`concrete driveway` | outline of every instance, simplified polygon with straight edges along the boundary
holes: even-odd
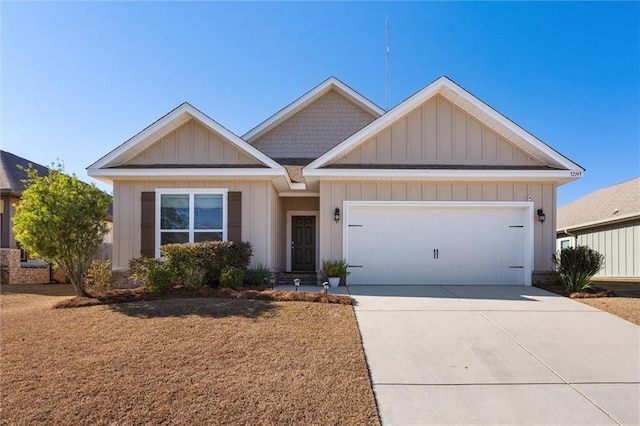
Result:
[[[533,287],[474,286],[350,286],[349,292],[355,300],[355,311],[383,425],[432,424],[534,424],[591,425],[640,424],[640,327],[594,308]]]

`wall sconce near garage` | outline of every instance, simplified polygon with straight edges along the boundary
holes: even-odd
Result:
[[[337,206],[334,211],[334,219],[337,224],[340,220],[340,210]]]
[[[539,221],[542,223],[546,220],[546,216],[542,208],[537,210],[537,213]]]

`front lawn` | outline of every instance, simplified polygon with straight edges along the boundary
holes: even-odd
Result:
[[[172,299],[66,309],[52,309],[53,305],[64,299],[63,286],[45,286],[47,294],[16,293],[14,288],[3,286],[0,302],[1,338],[1,423],[6,424],[290,424],[379,424],[373,395],[352,306],[337,304],[230,299]]]
[[[588,299],[576,299],[581,302],[607,312],[611,313],[640,326],[640,283],[635,282],[601,282],[597,281],[593,283],[598,286],[612,291],[615,297]]]
[[[561,287],[546,285],[537,285],[537,287],[565,296],[570,296],[575,300],[612,314],[638,325],[640,325],[640,283],[619,283],[595,281],[593,283],[597,289],[594,293],[599,293],[605,295],[605,297],[575,297],[578,296],[589,296],[589,294],[584,295],[576,294],[570,294]],[[604,293],[608,291],[609,297]]]

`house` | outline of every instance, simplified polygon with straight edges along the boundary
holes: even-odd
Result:
[[[605,256],[605,266],[595,277],[607,280],[634,280],[640,282],[640,178],[636,178],[594,192],[559,209],[557,215],[557,250],[568,247],[587,246],[597,251]]]
[[[15,213],[15,206],[20,200],[25,187],[23,182],[27,177],[26,169],[30,166],[34,168],[42,175],[46,175],[50,172],[48,168],[8,152],[0,150],[0,283],[5,284],[25,284],[48,283],[51,279],[49,265],[39,260],[31,260],[25,251],[21,250],[13,232],[12,219]]]
[[[48,168],[11,153],[0,150],[0,265],[2,272],[0,283],[5,284],[32,284],[47,283],[51,282],[52,272],[49,265],[39,259],[31,259],[26,251],[21,249],[13,231],[12,220],[15,213],[15,205],[19,204],[23,192],[25,188],[23,181],[27,179],[26,169],[33,166],[41,176],[50,174]],[[111,232],[105,236],[106,247],[102,247],[101,251],[110,252]],[[112,229],[111,216],[106,224]],[[65,279],[64,275],[58,275],[58,280]]]
[[[581,177],[585,170],[530,134],[444,76],[386,112],[333,76],[240,137],[186,102],[182,104],[88,167],[88,175],[114,185],[114,234],[113,263],[116,270],[127,270],[129,259],[141,256],[159,256],[159,246],[166,243],[216,240],[251,241],[254,249],[254,260],[278,272],[318,272],[322,259],[346,259],[349,265],[348,284],[504,284],[531,285],[533,280],[542,279],[552,269],[551,256],[555,249],[556,187]]]

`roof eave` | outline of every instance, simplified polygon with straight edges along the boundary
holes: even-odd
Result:
[[[574,172],[582,172],[586,170],[562,155],[467,91],[448,78],[444,76],[439,78],[392,109],[308,165],[305,169],[318,169],[343,156],[424,102],[434,96],[440,94],[456,105],[463,105],[463,108],[474,116],[478,114],[491,119],[503,126],[510,132],[522,139],[556,163],[549,166],[559,166]],[[469,112],[471,109],[474,113]]]

